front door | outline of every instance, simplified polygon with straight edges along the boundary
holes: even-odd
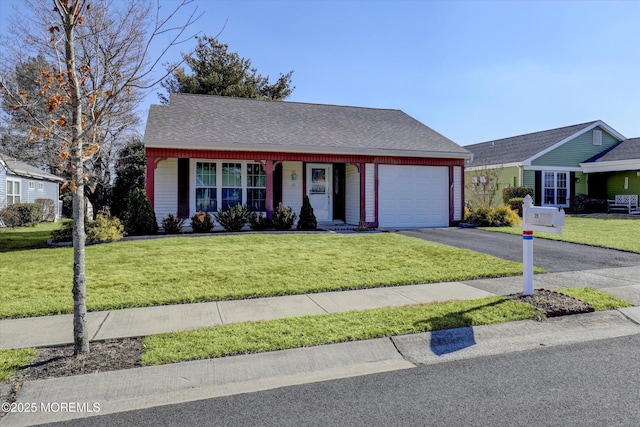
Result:
[[[311,163],[306,165],[306,194],[309,196],[310,202],[317,220],[320,221],[329,221],[333,219],[332,194],[332,164],[313,164]]]

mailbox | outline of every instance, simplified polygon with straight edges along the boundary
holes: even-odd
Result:
[[[564,227],[564,210],[560,208],[549,207],[529,206],[524,211],[523,223],[531,225],[546,227]]]

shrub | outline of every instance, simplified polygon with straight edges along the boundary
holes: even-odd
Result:
[[[204,213],[201,211],[191,217],[191,227],[194,233],[201,233],[208,232],[212,230],[214,226],[211,215],[208,212]]]
[[[573,197],[571,205],[572,209],[576,212],[585,213],[603,213],[607,212],[608,208],[608,203],[607,199],[601,199],[591,198],[584,194],[579,194]]]
[[[124,235],[124,227],[118,218],[113,216],[106,209],[102,209],[98,214],[95,220],[89,222],[86,231],[86,239],[88,243],[107,242],[114,242],[120,240]]]
[[[523,198],[513,198],[508,201],[508,205],[512,211],[513,211],[520,217],[522,217],[522,207],[524,200]]]
[[[215,218],[223,227],[227,231],[240,231],[244,225],[249,221],[250,211],[244,206],[238,204],[235,206],[229,206],[225,209],[215,214]]]
[[[501,205],[494,209],[493,226],[510,226],[515,225],[520,223],[520,218],[517,213],[512,210],[508,205]]]
[[[493,221],[493,209],[488,206],[482,206],[470,211],[464,218],[466,223],[472,224],[476,224],[482,226],[490,226]]]
[[[55,204],[54,200],[48,199],[36,199],[34,202],[43,205],[43,214],[42,221],[51,222],[55,221]]]
[[[509,200],[516,198],[524,198],[529,194],[533,199],[534,195],[534,189],[529,187],[523,186],[516,186],[514,187],[507,187],[502,190],[503,200],[505,204],[509,203]]]
[[[291,207],[284,207],[280,202],[278,206],[273,212],[272,219],[273,225],[275,229],[280,230],[290,230],[296,218],[296,214],[293,211]]]
[[[170,234],[179,234],[183,232],[183,227],[185,220],[177,217],[170,213],[168,216],[162,219],[162,223],[163,227],[165,233]]]
[[[155,213],[147,196],[145,190],[136,187],[129,195],[127,213],[125,219],[126,228],[128,234],[139,235],[155,234],[158,230],[158,226]]]
[[[7,208],[0,210],[0,217],[3,221],[7,227],[16,227],[20,225],[20,216],[17,210],[13,209]]]
[[[259,213],[253,212],[249,216],[249,225],[252,230],[265,230],[271,228],[273,224],[271,220],[264,216],[263,216],[262,212]]]
[[[43,213],[43,205],[38,203],[18,203],[7,206],[3,211],[3,220],[7,226],[34,226],[42,221]]]
[[[51,240],[54,242],[72,242],[73,220],[65,220],[63,223],[61,228],[52,232],[51,235]]]
[[[506,205],[502,205],[494,209],[490,207],[480,207],[470,212],[465,218],[465,222],[487,227],[510,226],[520,222],[518,215]]]
[[[317,221],[312,207],[310,203],[309,196],[305,195],[303,200],[303,204],[301,208],[297,229],[302,230],[315,230],[317,227]]]

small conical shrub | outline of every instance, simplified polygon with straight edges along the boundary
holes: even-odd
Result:
[[[133,235],[145,235],[158,233],[158,225],[155,214],[150,202],[143,189],[136,188],[129,196],[127,209],[127,213],[125,217],[125,225],[127,233]]]
[[[315,230],[317,227],[317,220],[315,216],[313,208],[310,203],[309,196],[305,195],[303,200],[303,204],[301,208],[297,229],[302,230]]]

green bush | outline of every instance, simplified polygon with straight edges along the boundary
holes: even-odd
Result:
[[[523,198],[513,198],[508,201],[508,205],[512,211],[513,211],[520,217],[522,217],[522,207],[524,200]]]
[[[211,215],[208,212],[204,213],[200,211],[191,217],[191,227],[194,233],[203,233],[208,232],[212,230],[214,226]]]
[[[107,242],[114,242],[120,240],[124,237],[124,227],[118,218],[113,216],[106,210],[102,210],[98,214],[95,220],[89,222],[86,229],[86,241],[90,243]]]
[[[41,204],[43,207],[43,214],[42,221],[51,222],[55,221],[55,201],[50,199],[35,199],[35,203]]]
[[[18,203],[7,206],[2,212],[3,220],[7,226],[13,227],[20,226],[34,226],[42,221],[43,213],[43,205],[38,203]]]
[[[520,218],[517,213],[512,210],[508,205],[501,205],[494,209],[493,226],[505,226],[507,227],[521,223],[520,222]]]
[[[529,194],[533,199],[534,195],[534,189],[529,187],[523,186],[517,186],[513,187],[507,187],[502,190],[503,202],[508,205],[510,199],[519,198],[524,198]]]
[[[73,220],[65,220],[63,223],[61,228],[52,232],[51,235],[51,240],[54,242],[72,242]]]
[[[301,208],[297,229],[302,230],[313,230],[317,229],[317,220],[314,213],[313,209],[310,203],[309,196],[305,195],[303,200],[303,204]]]
[[[490,207],[480,207],[468,213],[465,217],[465,222],[471,224],[476,224],[480,226],[490,227],[509,226],[517,224],[520,222],[519,216],[506,205],[502,205],[494,209]]]
[[[608,203],[607,199],[599,199],[591,198],[584,194],[578,194],[572,198],[571,205],[572,210],[576,212],[583,213],[606,213],[608,209]]]
[[[127,212],[125,219],[126,228],[128,234],[137,235],[146,235],[158,233],[158,226],[155,213],[147,196],[145,190],[137,188],[130,193],[128,201]]]
[[[290,230],[296,218],[296,214],[293,211],[291,207],[284,207],[280,202],[278,206],[273,212],[272,219],[273,225],[275,229],[280,230]]]
[[[215,218],[226,231],[240,231],[249,220],[250,212],[246,207],[239,204],[235,206],[229,206],[225,209],[215,214]]]
[[[249,215],[249,225],[252,230],[265,230],[271,228],[273,225],[271,220],[263,215],[262,212],[259,213],[253,212]]]
[[[8,227],[16,227],[20,225],[21,220],[20,215],[16,209],[5,208],[5,209],[0,210],[0,218],[4,223]]]
[[[165,234],[179,234],[183,232],[183,227],[185,220],[177,217],[170,213],[168,216],[162,219],[162,223]]]

